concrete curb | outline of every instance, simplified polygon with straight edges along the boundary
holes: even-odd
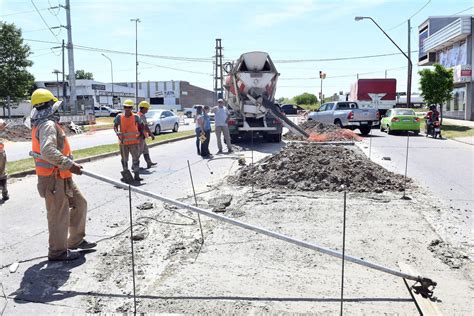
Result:
[[[74,160],[78,163],[90,162],[114,156],[120,154],[120,151],[113,151],[115,152],[111,152],[83,158],[76,160]],[[172,139],[170,139],[158,142],[148,145],[149,148],[174,142],[188,139],[196,137],[193,133],[192,135],[184,136]],[[24,171],[11,174],[8,175],[8,178],[21,178],[26,176],[35,174],[35,169],[29,169]]]

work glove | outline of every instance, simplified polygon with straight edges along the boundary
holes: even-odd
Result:
[[[80,169],[84,168],[82,166],[78,164],[73,162],[73,164],[70,168],[69,171],[75,174],[80,175],[82,174],[82,170]]]

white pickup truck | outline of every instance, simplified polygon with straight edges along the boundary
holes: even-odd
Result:
[[[313,120],[327,124],[334,124],[338,125],[342,128],[347,128],[352,130],[359,129],[362,135],[366,135],[370,133],[371,128],[379,125],[379,113],[377,109],[369,108],[359,109],[356,102],[342,101],[338,102],[331,102],[323,104],[317,111],[308,113],[308,120]]]

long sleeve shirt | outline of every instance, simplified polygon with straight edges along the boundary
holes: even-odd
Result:
[[[38,136],[40,144],[40,153],[43,159],[54,165],[59,167],[61,170],[65,170],[70,169],[74,162],[68,157],[62,154],[61,150],[62,151],[64,147],[66,136],[63,130],[57,128],[56,123],[52,121],[47,121],[38,126]]]

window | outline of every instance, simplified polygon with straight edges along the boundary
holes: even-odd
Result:
[[[330,111],[334,109],[334,103],[328,103],[326,107],[326,111]]]
[[[337,104],[337,109],[349,109],[350,107],[349,103],[345,102],[342,102]]]
[[[414,111],[412,110],[406,109],[408,110],[394,110],[394,114],[397,115],[415,115]]]
[[[319,109],[318,111],[321,112],[325,111],[327,106],[327,104],[323,104]]]
[[[391,116],[391,110],[389,110],[386,112],[386,116],[389,117]]]

